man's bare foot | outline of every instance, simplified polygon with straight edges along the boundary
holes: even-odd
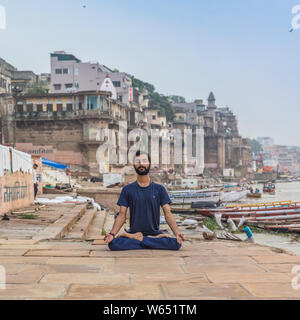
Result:
[[[158,238],[169,237],[169,235],[165,234],[161,234],[154,236],[150,236],[150,235],[147,237],[154,238]]]
[[[126,237],[132,239],[139,240],[137,241],[142,241],[143,239],[143,234],[140,232],[135,233],[133,234],[125,232],[121,233],[123,234],[118,235],[118,237]]]

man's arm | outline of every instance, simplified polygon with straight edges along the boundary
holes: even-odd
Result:
[[[124,206],[120,206],[119,214],[118,215],[114,222],[113,226],[110,232],[116,235],[124,224],[126,220],[126,216],[127,210],[128,208]],[[105,244],[107,244],[113,240],[113,236],[109,234],[106,234],[105,239]]]
[[[184,240],[184,236],[180,231],[178,227],[175,219],[171,212],[169,204],[166,204],[162,206],[167,224],[168,224],[171,229],[176,237],[178,243],[181,244]]]
[[[116,235],[124,224],[126,220],[126,216],[127,210],[128,208],[124,206],[120,206],[119,214],[115,220],[113,227],[111,231],[113,233]]]

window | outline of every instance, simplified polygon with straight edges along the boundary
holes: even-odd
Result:
[[[43,110],[43,104],[37,104],[37,110],[38,112],[42,112]]]
[[[65,83],[65,88],[68,89],[69,89],[73,87],[73,84],[71,83],[67,83],[66,85]]]
[[[62,103],[57,103],[56,107],[57,105],[57,111],[61,112],[63,110],[63,106]]]
[[[61,90],[61,84],[54,84],[54,90]]]
[[[33,104],[32,103],[28,103],[26,106],[27,110],[27,112],[33,112]]]
[[[17,112],[23,112],[23,104],[22,103],[18,103],[17,108]]]
[[[62,69],[55,69],[55,73],[58,74],[62,74]]]
[[[68,104],[67,102],[67,111],[72,111],[73,109],[73,104],[69,102]]]
[[[49,112],[53,112],[53,104],[52,103],[48,103],[47,106],[47,111]]]
[[[79,82],[78,81],[74,81],[74,84],[75,88],[79,88]]]
[[[113,81],[113,85],[116,87],[121,87],[121,85],[120,81]]]
[[[63,74],[68,74],[68,68],[64,68],[63,70]]]
[[[77,76],[79,75],[79,70],[80,69],[76,68],[74,70],[74,75]]]
[[[82,104],[83,103],[79,102],[79,110],[82,110]]]
[[[122,96],[118,96],[118,99],[121,103],[123,98]]]

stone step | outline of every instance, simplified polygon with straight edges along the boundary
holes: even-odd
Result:
[[[66,207],[66,211],[63,215],[63,216],[47,227],[36,234],[32,239],[33,240],[57,239],[59,239],[66,235],[78,219],[86,212],[87,208],[87,204],[83,204],[81,205],[77,205],[69,211]]]
[[[97,208],[91,208],[93,209],[88,209],[84,215],[79,219],[70,231],[64,238],[67,239],[86,239],[87,234],[92,223],[95,217],[97,212]]]
[[[103,239],[102,230],[103,229],[106,218],[107,213],[106,210],[101,210],[103,211],[98,211],[88,231],[88,233],[86,237],[86,240],[90,240]]]

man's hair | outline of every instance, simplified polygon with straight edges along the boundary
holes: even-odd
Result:
[[[147,155],[149,163],[151,164],[151,159],[149,153],[145,151],[138,150],[135,154],[134,158],[133,159],[133,163],[135,163],[135,161],[136,157],[137,157],[143,154]]]
[[[36,164],[36,163],[32,166],[36,168],[39,166]]]

